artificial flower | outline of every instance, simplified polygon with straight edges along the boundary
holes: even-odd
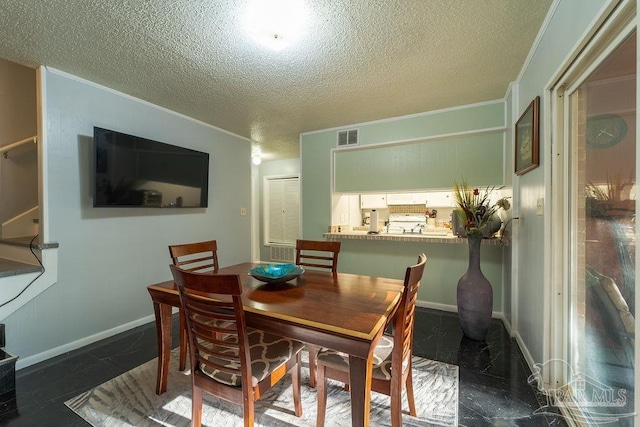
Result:
[[[454,189],[456,202],[459,208],[457,212],[468,234],[482,234],[484,230],[487,226],[491,217],[500,209],[506,210],[510,209],[510,204],[507,197],[503,197],[493,204],[490,204],[490,196],[496,187],[488,187],[482,191],[477,188],[470,189],[465,179],[460,183],[454,180]]]

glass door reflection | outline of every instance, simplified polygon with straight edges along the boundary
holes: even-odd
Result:
[[[571,237],[570,258],[572,263],[570,293],[570,364],[572,369],[569,385],[579,411],[586,421],[598,422],[599,417],[613,417],[619,425],[632,425],[633,419],[625,414],[633,413],[634,380],[635,304],[636,192],[636,35],[633,34],[597,68],[583,84],[570,95],[573,136],[572,140],[570,221]]]

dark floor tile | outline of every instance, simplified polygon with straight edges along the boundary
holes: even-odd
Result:
[[[453,313],[442,313],[439,329],[440,327],[440,341],[438,345],[438,350],[436,360],[452,364],[457,364],[459,345],[463,337],[463,333],[460,327],[458,319]]]
[[[59,383],[44,384],[37,388],[28,392],[28,398],[46,404],[50,402],[55,402],[64,401],[120,375],[127,370],[114,367],[106,363],[102,363],[91,368],[78,372],[74,375],[64,380],[64,387],[60,387]],[[18,388],[18,404],[21,405],[22,399],[27,398]]]
[[[69,378],[76,376],[80,372],[85,371],[88,369],[97,369],[96,367],[101,361],[87,352],[73,352],[52,359],[52,363],[38,364],[18,371],[16,376],[17,384],[17,390],[20,392],[24,390],[32,390],[48,384],[65,381]]]
[[[20,411],[18,416],[7,421],[7,424],[2,424],[11,427],[33,427],[37,426],[58,427],[87,427],[89,424],[63,404],[57,404],[49,405],[27,411]]]
[[[546,401],[527,381],[530,373],[521,352],[500,321],[493,322],[486,342],[480,343],[464,339],[456,314],[424,308],[417,308],[414,338],[414,354],[460,366],[459,405],[459,426],[564,426],[562,417],[554,414],[535,415],[534,411]],[[21,426],[84,426],[88,425],[64,405],[64,401],[157,356],[157,337],[154,323],[149,323],[118,335],[17,372],[15,397],[0,398],[0,425]],[[174,315],[173,330],[173,347],[178,346],[179,326],[178,318]]]
[[[486,341],[479,342],[464,337],[456,314],[420,308],[416,311],[416,326],[414,340],[414,352],[425,357],[459,366],[460,381],[459,394],[459,424],[465,426],[549,426],[549,418],[544,414],[535,413],[540,407],[537,391],[528,381],[530,373],[528,366],[516,342],[511,337],[501,321],[493,319]]]
[[[549,426],[558,427],[568,427],[569,425],[563,416],[559,415],[557,416],[546,416],[548,423]]]
[[[481,342],[462,337],[459,342],[456,356],[456,363],[460,368],[485,373],[491,373],[493,366],[497,363],[494,359],[494,355],[496,351],[494,347],[489,346],[487,342]],[[492,355],[492,347],[494,351]]]
[[[413,353],[418,356],[435,360],[437,357],[438,345],[441,339],[440,324],[441,317],[440,314],[426,309],[418,309],[416,312],[414,331]]]
[[[4,393],[0,398],[0,425],[6,425],[10,419],[16,418],[19,414],[18,411],[18,407],[16,393],[14,389],[12,392]]]
[[[57,357],[58,363],[47,363],[42,366],[35,365],[27,372],[18,371],[16,382],[16,396],[17,404],[21,413],[34,412],[41,408],[70,397],[98,384],[102,378],[108,378],[119,375],[120,371],[102,363],[97,359],[89,354],[82,352],[76,352],[63,356]]]
[[[91,355],[101,361],[122,369],[125,371],[131,369],[131,366],[137,366],[157,356],[157,335],[154,327],[139,328],[136,333],[126,336],[116,344],[107,344],[98,346],[88,351]]]
[[[459,422],[464,425],[498,425],[503,426],[514,425],[548,425],[544,415],[536,416],[535,412],[539,407],[535,394],[530,386],[503,378],[464,369],[460,369],[459,404]]]

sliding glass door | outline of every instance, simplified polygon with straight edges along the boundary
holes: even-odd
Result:
[[[617,425],[633,425],[634,399],[636,239],[636,145],[636,32],[603,49],[602,54],[581,66],[585,73],[564,93],[567,154],[565,181],[566,195],[564,221],[566,225],[565,266],[566,321],[565,328],[567,365],[564,375],[564,395],[561,403],[576,418],[591,424],[613,422]]]

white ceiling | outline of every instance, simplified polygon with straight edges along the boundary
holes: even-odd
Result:
[[[503,98],[510,82],[516,79],[553,0],[304,0],[308,13],[306,32],[296,44],[278,52],[264,47],[250,38],[242,22],[249,0],[1,0],[0,5],[0,58],[32,67],[46,65],[117,90],[211,124],[259,143],[267,159],[293,158],[299,155],[299,133]]]

